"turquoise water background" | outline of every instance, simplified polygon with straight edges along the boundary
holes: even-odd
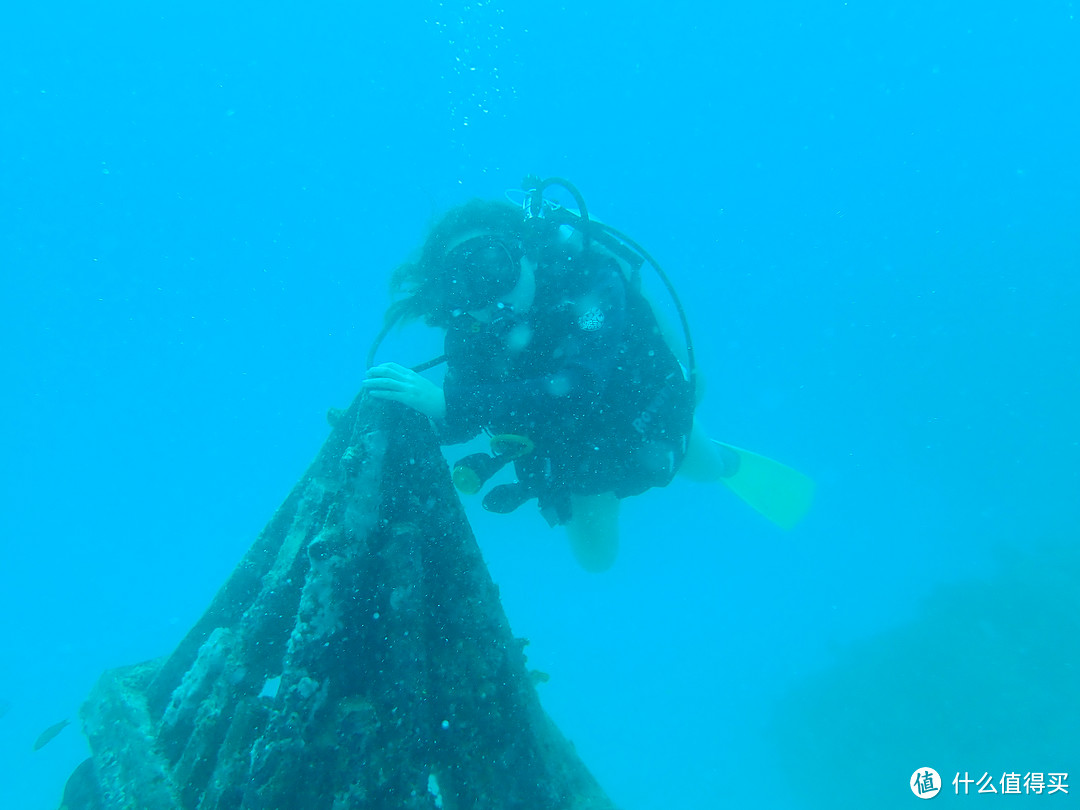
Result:
[[[687,310],[707,391],[698,414],[714,436],[786,461],[819,482],[816,509],[791,533],[774,528],[721,488],[679,482],[624,504],[622,557],[608,575],[579,573],[563,540],[530,507],[504,518],[467,507],[515,632],[530,639],[530,664],[552,676],[540,689],[546,707],[620,808],[827,808],[917,805],[906,783],[924,765],[944,774],[1075,771],[1069,795],[938,797],[938,802],[1043,806],[1080,804],[1078,528],[1080,513],[1080,160],[1080,10],[1074,2],[1006,3],[435,3],[43,3],[8,10],[0,34],[0,325],[3,398],[0,606],[0,798],[4,807],[53,810],[68,774],[88,753],[75,725],[35,753],[38,732],[75,712],[102,670],[168,653],[194,622],[327,437],[325,410],[351,401],[387,301],[386,280],[441,211],[472,196],[499,196],[529,173],[566,176],[581,189],[593,213],[644,243],[673,278]],[[381,357],[416,362],[437,352],[438,341],[411,328],[386,342]]]

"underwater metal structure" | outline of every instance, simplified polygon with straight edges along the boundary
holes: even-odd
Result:
[[[333,432],[315,459],[199,620],[169,657],[104,673],[80,711],[92,755],[69,779],[62,806],[68,810],[293,810],[418,809],[613,810],[613,805],[541,707],[523,652],[524,641],[513,636],[427,419],[405,409],[360,395],[346,412],[332,412]]]

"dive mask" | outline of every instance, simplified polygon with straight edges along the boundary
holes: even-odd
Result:
[[[447,302],[451,310],[466,312],[482,309],[494,303],[502,296],[514,289],[519,280],[521,269],[520,262],[526,251],[519,245],[508,246],[505,241],[493,235],[485,235],[469,239],[453,248],[446,256],[443,263]]]

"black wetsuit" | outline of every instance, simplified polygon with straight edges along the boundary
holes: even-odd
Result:
[[[449,444],[467,440],[483,431],[528,435],[536,450],[514,462],[520,482],[563,522],[569,517],[569,495],[614,492],[620,499],[669,483],[682,460],[693,421],[692,390],[679,363],[664,340],[650,306],[611,259],[596,253],[537,268],[535,301],[526,313],[507,312],[484,324],[464,314],[454,319],[446,335],[447,374],[444,386],[447,412],[442,441]]]

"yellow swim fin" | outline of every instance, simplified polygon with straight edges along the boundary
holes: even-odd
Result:
[[[762,515],[784,529],[791,529],[804,517],[812,504],[815,488],[814,481],[807,476],[777,461],[747,450],[714,440],[719,445],[736,454],[740,460],[737,472],[732,476],[720,479],[732,491]]]

